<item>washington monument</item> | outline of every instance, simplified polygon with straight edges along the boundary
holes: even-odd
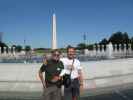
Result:
[[[52,23],[52,49],[57,49],[57,44],[56,31],[56,16],[57,15],[53,14]]]

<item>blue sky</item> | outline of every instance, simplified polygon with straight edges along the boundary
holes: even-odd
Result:
[[[74,45],[83,42],[83,34],[86,33],[87,37],[87,41],[88,43],[92,43],[99,42],[102,38],[107,38],[114,32],[120,31],[124,32],[128,32],[130,36],[133,36],[133,0],[0,0],[0,32],[4,33],[3,37],[3,41],[9,44],[10,45],[14,44],[18,44],[23,45],[24,43],[24,39],[26,39],[26,43],[27,45],[31,45],[33,47],[51,47],[52,18],[52,14],[55,12],[57,19],[57,31],[58,43],[58,47],[63,47],[69,45],[67,44]]]

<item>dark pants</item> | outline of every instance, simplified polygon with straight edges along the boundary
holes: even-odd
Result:
[[[49,87],[44,89],[43,96],[42,100],[61,100],[61,89],[59,88],[56,87],[58,86],[51,86]]]
[[[79,80],[78,79],[74,79],[73,81],[72,79],[71,85],[67,88],[64,87],[64,100],[72,100],[73,97],[77,98],[75,99],[78,100],[79,99],[80,91],[79,87],[80,89]]]

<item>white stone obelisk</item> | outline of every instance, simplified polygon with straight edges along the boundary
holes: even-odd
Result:
[[[53,14],[52,25],[52,49],[57,49],[57,44],[56,31],[56,16],[57,15]]]

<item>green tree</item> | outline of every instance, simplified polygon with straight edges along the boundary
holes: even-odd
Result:
[[[31,50],[31,48],[28,44],[26,47],[25,45],[25,51],[27,52]]]
[[[108,40],[105,38],[101,40],[99,44],[103,44],[104,45],[108,44]]]
[[[5,43],[1,42],[0,43],[0,47],[7,47],[7,45]]]
[[[123,43],[127,44],[130,43],[130,40],[127,32],[121,33],[123,32],[118,31],[120,32],[117,32],[113,34],[112,35],[109,39],[109,42],[112,42],[114,44],[125,44]]]
[[[73,47],[70,45],[68,45],[66,48]]]
[[[89,44],[91,45],[87,45],[87,49],[89,50],[93,50],[93,44]]]
[[[130,43],[130,40],[127,32],[126,32],[124,33],[123,34],[123,43],[127,44]]]
[[[7,44],[6,44],[2,42],[0,42],[1,51],[3,54],[4,50],[4,47],[8,47]]]
[[[113,34],[112,35],[109,39],[109,42],[112,42],[112,44],[121,44],[123,41],[123,37],[122,32],[117,32]]]
[[[22,50],[22,46],[21,45],[17,45],[16,48],[16,49],[17,52],[21,52]]]
[[[77,45],[77,49],[80,50],[88,48],[86,47],[88,46],[84,43],[81,43]]]

